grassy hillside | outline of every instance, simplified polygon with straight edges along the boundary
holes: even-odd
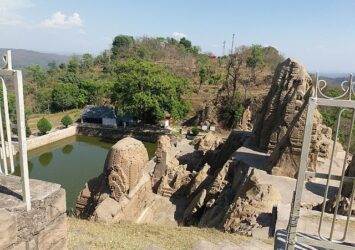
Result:
[[[37,64],[44,68],[47,68],[48,64],[49,63],[55,61],[58,66],[61,63],[66,63],[69,61],[70,57],[68,56],[50,53],[46,53],[28,50],[22,49],[11,49],[12,51],[13,65],[14,68],[18,68],[23,69],[32,64]],[[5,54],[8,49],[6,48],[0,48],[0,55],[1,55]]]

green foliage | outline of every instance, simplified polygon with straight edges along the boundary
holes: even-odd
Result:
[[[192,127],[191,130],[192,135],[197,136],[199,134],[200,130],[198,127]]]
[[[69,115],[66,115],[61,119],[61,123],[67,128],[68,126],[73,124],[73,120],[72,119]]]
[[[264,55],[263,50],[261,45],[252,45],[251,48],[251,56],[248,57],[246,63],[247,67],[255,69],[256,68],[263,66],[265,62],[264,61]]]
[[[117,57],[123,50],[124,49],[128,47],[134,42],[134,38],[131,36],[123,35],[119,35],[115,37],[112,44],[112,48],[111,50],[114,57]]]
[[[190,49],[192,48],[192,44],[190,40],[189,40],[184,37],[183,36],[180,40],[179,44],[183,45],[186,49]]]
[[[80,62],[80,68],[82,72],[86,72],[90,70],[93,66],[94,62],[93,56],[91,55],[92,54],[86,53],[82,56],[81,64]]]
[[[241,120],[243,113],[245,109],[244,109],[243,105],[239,105],[235,111],[234,112],[234,119],[239,122]]]
[[[45,85],[46,75],[44,70],[38,65],[31,65],[26,68],[26,76],[28,77],[31,82],[35,82],[37,86],[38,87],[42,87]]]
[[[59,84],[55,86],[52,92],[52,107],[54,111],[62,111],[74,108],[78,108],[83,107],[86,103],[86,97],[85,92],[76,85],[68,83],[64,84]]]
[[[43,134],[45,134],[52,129],[52,126],[50,122],[44,117],[40,119],[37,123],[37,127],[39,131]]]
[[[77,74],[79,70],[80,66],[79,60],[77,56],[73,56],[70,60],[67,67],[68,72],[75,74]]]
[[[187,85],[186,81],[173,75],[171,71],[166,68],[141,60],[130,59],[125,62],[119,63],[115,66],[116,80],[113,89],[112,100],[121,111],[132,114],[144,122],[155,123],[164,118],[164,111],[169,112],[173,118],[178,120],[184,118],[190,108],[182,98],[182,94],[186,93]]]
[[[31,136],[32,132],[29,126],[27,120],[25,126],[26,124],[26,137],[27,137]]]
[[[199,70],[200,84],[204,83],[207,79],[208,75],[208,71],[206,67],[203,67]]]
[[[35,98],[36,102],[35,111],[39,113],[43,113],[48,112],[49,114],[52,101],[52,89],[50,88],[40,88],[35,94]]]

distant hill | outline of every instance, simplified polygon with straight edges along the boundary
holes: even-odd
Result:
[[[58,65],[61,63],[65,63],[69,61],[70,57],[70,56],[48,53],[38,52],[29,50],[21,49],[11,49],[12,51],[12,55],[13,67],[18,69],[22,69],[27,67],[29,65],[33,64],[37,64],[43,67],[43,68],[47,68],[48,67],[48,63],[55,61]],[[6,48],[0,48],[0,52],[1,58],[0,65],[2,65],[2,55],[4,55],[8,49]]]

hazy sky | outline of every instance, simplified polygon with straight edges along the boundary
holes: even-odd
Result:
[[[287,57],[293,57],[304,63],[309,71],[332,72],[355,72],[355,5],[355,1],[337,0],[300,0],[296,1],[274,0],[247,0],[243,1],[231,0],[125,0],[0,0],[0,47],[22,48],[47,52],[66,53],[81,53],[88,52],[96,54],[108,48],[114,36],[118,34],[128,34],[136,37],[147,36],[173,36],[177,38],[185,36],[205,51],[209,51],[218,55],[222,54],[223,41],[226,40],[228,49],[230,49],[232,34],[236,33],[236,45],[251,44],[271,45],[277,48]]]

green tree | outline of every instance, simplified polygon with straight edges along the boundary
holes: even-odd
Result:
[[[93,56],[91,54],[87,53],[85,53],[82,57],[82,58],[80,66],[82,72],[86,72],[90,70],[91,69],[92,69],[94,62]]]
[[[52,92],[52,103],[54,111],[62,111],[67,110],[73,108],[77,108],[81,107],[86,104],[86,98],[85,91],[81,90],[77,86],[73,84],[68,83],[66,84],[59,84],[55,86]]]
[[[48,112],[49,114],[52,101],[52,88],[40,88],[42,89],[38,89],[38,90],[35,94],[36,105],[35,110],[40,113],[47,112]]]
[[[72,56],[69,62],[68,61],[67,71],[71,73],[77,74],[79,70],[80,66],[79,60],[77,56]]]
[[[103,98],[104,92],[104,91],[101,85],[97,82],[87,81],[83,81],[81,85],[81,88],[84,92],[86,97],[86,101],[84,101],[88,104],[99,104],[100,100]]]
[[[206,67],[201,67],[199,71],[199,76],[200,80],[199,83],[199,87],[198,91],[200,91],[202,84],[207,80],[209,72],[208,71]]]
[[[170,112],[174,119],[182,119],[187,113],[189,109],[189,105],[182,99],[182,95],[186,93],[187,87],[187,82],[180,78],[175,77],[170,70],[164,67],[155,65],[145,61],[131,59],[120,63],[116,66],[115,71],[117,78],[113,88],[112,99],[118,110],[135,115],[136,117],[144,122],[157,122],[164,117],[164,111]]]
[[[256,86],[257,76],[257,69],[261,68],[265,64],[264,60],[264,56],[263,49],[261,45],[252,45],[251,48],[251,55],[247,58],[246,62],[247,68],[248,66],[251,70],[251,77],[252,81]]]
[[[183,45],[186,49],[190,49],[192,48],[192,44],[190,40],[189,40],[184,37],[183,36],[180,40],[179,44]]]
[[[67,128],[68,126],[73,124],[73,120],[72,119],[69,115],[66,115],[61,119],[61,123]]]
[[[46,77],[45,71],[38,65],[31,65],[26,68],[26,76],[29,78],[27,78],[30,82],[34,83],[37,88],[39,87],[43,87],[45,85]]]
[[[134,38],[131,36],[123,35],[119,35],[115,37],[112,43],[112,48],[111,50],[114,57],[116,57],[123,51],[121,50],[127,48],[134,42]]]
[[[52,129],[52,126],[50,122],[44,117],[40,119],[37,123],[37,127],[39,131],[43,134],[45,134]]]

